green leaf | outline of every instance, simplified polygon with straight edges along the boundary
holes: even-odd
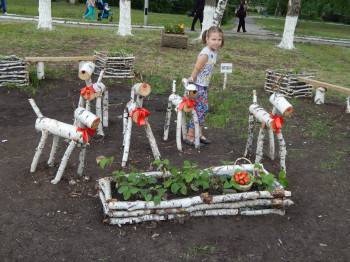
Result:
[[[151,178],[148,178],[148,182],[149,184],[153,184],[157,182],[157,179],[153,177],[149,177]]]
[[[198,167],[198,164],[197,163],[193,163],[192,166],[192,168],[194,168]]]
[[[195,183],[191,183],[190,186],[190,188],[194,191],[198,191],[199,190]]]
[[[256,164],[255,163],[254,168],[262,169],[262,166],[258,164]]]
[[[144,196],[145,201],[149,202],[152,198],[152,195],[150,194],[148,194]]]
[[[139,190],[139,189],[135,187],[130,187],[130,190],[131,194],[135,194],[140,191]]]
[[[191,165],[189,161],[187,160],[185,160],[184,163],[183,167],[186,168],[192,167],[191,166]]]
[[[131,195],[130,191],[125,191],[123,194],[125,200],[128,200],[129,199]]]
[[[177,194],[177,193],[180,188],[179,184],[177,183],[173,183],[171,186],[171,192],[175,194]]]
[[[271,185],[267,185],[269,186],[265,189],[268,191],[274,191],[275,189],[276,188]]]
[[[187,193],[187,188],[185,185],[181,187],[180,192],[184,195],[188,194]]]
[[[130,187],[123,185],[125,186],[121,186],[118,191],[118,193],[121,193],[119,194],[126,192],[129,188]]]
[[[209,184],[207,182],[203,182],[202,187],[203,185],[203,189],[208,189],[209,188]]]
[[[221,175],[220,174],[219,179],[221,182],[226,182],[227,180],[227,176],[225,175]]]
[[[281,179],[277,181],[285,188],[290,185],[290,182],[289,181],[284,179]]]
[[[155,196],[153,199],[154,204],[157,205],[161,202],[161,197],[159,196]]]
[[[147,182],[143,180],[137,180],[137,185],[140,187],[146,186],[147,184]]]
[[[231,188],[232,186],[233,185],[229,182],[227,180],[224,184],[224,188]]]
[[[137,173],[132,172],[132,174],[131,172],[128,176],[128,181],[134,181],[136,179]]]
[[[105,165],[107,164],[109,159],[105,158],[101,159],[99,163],[102,170],[103,168],[104,170]]]
[[[192,181],[193,180],[193,176],[190,174],[186,174],[185,177],[186,182],[188,183]]]
[[[286,172],[283,170],[279,172],[278,176],[281,180],[282,179],[286,178]]]
[[[172,180],[167,180],[163,183],[164,187],[168,187],[174,182]]]
[[[209,174],[207,173],[203,173],[200,178],[201,181],[207,181],[208,179]]]
[[[163,197],[164,193],[168,192],[166,191],[168,190],[163,188],[161,189],[160,189],[156,192],[158,192],[157,195],[158,196]]]

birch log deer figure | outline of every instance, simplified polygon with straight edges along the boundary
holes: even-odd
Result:
[[[54,119],[44,117],[33,99],[28,99],[31,105],[38,118],[37,118],[35,126],[37,130],[42,132],[42,136],[36,151],[31,165],[30,172],[35,172],[40,156],[47,140],[49,134],[53,134],[53,141],[50,156],[47,164],[51,167],[54,165],[59,139],[62,138],[71,140],[61,161],[61,163],[55,177],[51,182],[52,184],[56,184],[60,181],[70,156],[77,144],[81,144],[81,149],[77,174],[82,175],[85,160],[86,150],[86,145],[88,145],[90,137],[95,133],[96,128],[100,122],[100,119],[84,108],[77,108],[74,113],[75,121],[76,125],[72,125],[61,122]]]
[[[95,106],[96,112],[96,116],[102,120],[99,124],[97,128],[97,134],[104,137],[103,127],[108,127],[108,106],[109,102],[108,89],[102,82],[102,79],[104,75],[105,71],[104,69],[100,71],[99,77],[96,83],[92,84],[91,77],[95,69],[95,64],[91,62],[86,62],[82,64],[82,65],[79,71],[78,75],[81,80],[85,80],[86,86],[83,88],[81,90],[79,102],[79,107],[85,108],[89,111],[91,111],[91,101],[95,100],[96,102]]]
[[[150,114],[143,106],[143,98],[147,96],[151,93],[151,88],[148,84],[142,83],[136,83],[131,89],[131,100],[127,104],[124,110],[123,119],[123,133],[124,137],[123,142],[124,149],[122,161],[122,167],[125,167],[128,159],[129,152],[132,127],[132,123],[135,122],[139,126],[144,126],[145,132],[151,147],[152,152],[155,159],[160,159],[160,153],[149,123],[147,118]]]
[[[193,99],[198,95],[197,91],[196,86],[192,84],[188,84],[188,80],[186,78],[182,78],[182,83],[185,87],[185,91],[183,97],[176,94],[176,82],[177,81],[173,80],[172,94],[168,97],[168,104],[165,122],[163,140],[168,140],[169,129],[172,111],[172,108],[174,108],[177,114],[176,141],[178,150],[182,152],[181,133],[182,135],[182,139],[186,139],[187,129],[186,117],[185,114],[191,112],[192,112],[193,119],[195,128],[195,148],[198,149],[200,148],[200,144],[199,125],[197,114],[195,108],[195,102]]]
[[[261,163],[263,155],[263,146],[265,134],[267,128],[269,135],[269,155],[272,160],[274,160],[275,151],[274,136],[274,132],[276,132],[279,145],[280,166],[282,170],[286,171],[286,166],[285,162],[286,154],[286,144],[284,140],[283,136],[281,132],[281,128],[284,121],[282,117],[287,117],[291,115],[294,109],[292,105],[285,99],[283,95],[276,93],[272,94],[269,100],[273,106],[273,109],[271,114],[266,111],[260,106],[257,103],[256,90],[253,90],[253,104],[249,108],[250,113],[249,118],[248,137],[245,151],[244,156],[247,157],[250,153],[252,146],[253,140],[254,122],[255,118],[261,124],[257,141],[257,145],[255,163]]]

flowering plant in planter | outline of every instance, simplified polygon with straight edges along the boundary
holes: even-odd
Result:
[[[165,33],[174,34],[184,34],[184,24],[180,24],[176,25],[166,25],[164,26],[165,32]]]

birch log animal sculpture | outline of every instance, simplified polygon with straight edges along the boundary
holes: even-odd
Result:
[[[85,159],[86,149],[86,145],[89,144],[89,139],[94,133],[100,121],[100,119],[84,108],[77,108],[74,113],[75,121],[76,125],[71,125],[49,118],[44,117],[33,99],[28,99],[31,105],[38,118],[37,118],[35,126],[37,130],[42,132],[42,136],[36,151],[31,165],[30,172],[35,172],[39,159],[49,134],[53,134],[53,141],[50,156],[47,164],[52,167],[54,165],[59,139],[62,138],[71,140],[61,161],[61,163],[55,177],[51,182],[53,184],[57,184],[60,180],[67,164],[67,162],[76,145],[81,143],[81,149],[77,174],[82,175]]]
[[[187,126],[185,114],[191,112],[193,118],[195,130],[195,148],[199,150],[200,146],[199,124],[195,106],[195,102],[193,99],[198,95],[196,86],[192,84],[188,84],[188,80],[185,78],[181,80],[185,87],[185,91],[183,97],[176,94],[176,82],[177,81],[173,80],[172,94],[168,97],[168,104],[165,122],[163,139],[166,141],[168,138],[171,116],[173,106],[177,114],[176,141],[178,150],[182,152],[181,133],[182,135],[182,139],[186,139],[187,131]]]
[[[99,77],[96,83],[92,84],[91,77],[93,73],[95,68],[95,64],[91,62],[87,62],[82,65],[79,71],[78,75],[81,80],[85,80],[86,86],[81,89],[81,93],[79,101],[79,107],[83,107],[90,111],[91,111],[91,101],[96,100],[95,108],[96,110],[96,116],[102,120],[99,124],[97,128],[97,134],[104,137],[103,127],[108,127],[108,103],[109,105],[108,88],[101,82],[105,72],[105,70],[102,70],[99,75]]]
[[[137,123],[138,126],[144,126],[145,132],[151,147],[152,152],[155,159],[160,159],[160,153],[149,123],[147,117],[151,114],[143,107],[143,98],[147,96],[151,93],[151,88],[148,84],[142,83],[136,83],[131,89],[131,100],[127,104],[124,110],[123,119],[123,133],[124,137],[123,141],[124,151],[122,161],[122,167],[125,167],[129,154],[132,125],[133,122]],[[136,95],[136,100],[134,99]]]
[[[258,137],[257,141],[257,145],[255,163],[261,163],[263,155],[263,146],[266,129],[268,130],[269,136],[269,143],[270,147],[269,151],[269,155],[272,160],[274,160],[275,151],[274,136],[274,131],[276,132],[279,145],[280,166],[282,170],[286,171],[286,166],[285,162],[286,154],[286,144],[284,140],[283,136],[281,132],[281,128],[284,121],[282,117],[287,117],[291,115],[294,109],[292,105],[286,100],[282,94],[275,93],[271,95],[270,99],[269,99],[273,107],[272,113],[270,114],[257,104],[257,99],[256,92],[257,91],[253,90],[253,104],[249,108],[250,115],[249,116],[248,137],[245,151],[244,156],[247,157],[251,150],[253,141],[254,119],[261,123]]]

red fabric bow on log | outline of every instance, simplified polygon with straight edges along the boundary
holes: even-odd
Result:
[[[93,89],[93,85],[89,86],[87,86],[81,89],[81,94],[83,97],[86,93],[87,95],[88,100],[90,100],[90,94],[91,92],[95,93],[97,92]]]
[[[186,102],[187,102],[187,107],[190,108],[194,108],[195,106],[195,101],[194,101],[189,98],[187,98],[183,97],[182,100],[182,101],[179,106],[178,109],[180,111],[182,111],[183,108]]]
[[[274,118],[273,127],[275,130],[276,128],[276,133],[280,133],[280,128],[281,130],[282,125],[284,122],[283,118],[280,116],[276,116],[272,114],[270,116],[273,120]]]
[[[77,130],[78,132],[82,132],[83,134],[83,140],[85,140],[88,145],[88,141],[89,143],[88,139],[89,135],[93,136],[96,131],[96,129],[92,129],[87,127],[84,129],[83,129],[78,126]]]
[[[151,114],[145,109],[143,108],[137,108],[135,109],[130,113],[129,117],[132,117],[135,112],[138,112],[137,116],[138,120],[137,125],[138,123],[138,127],[139,126],[145,125],[145,118]]]

